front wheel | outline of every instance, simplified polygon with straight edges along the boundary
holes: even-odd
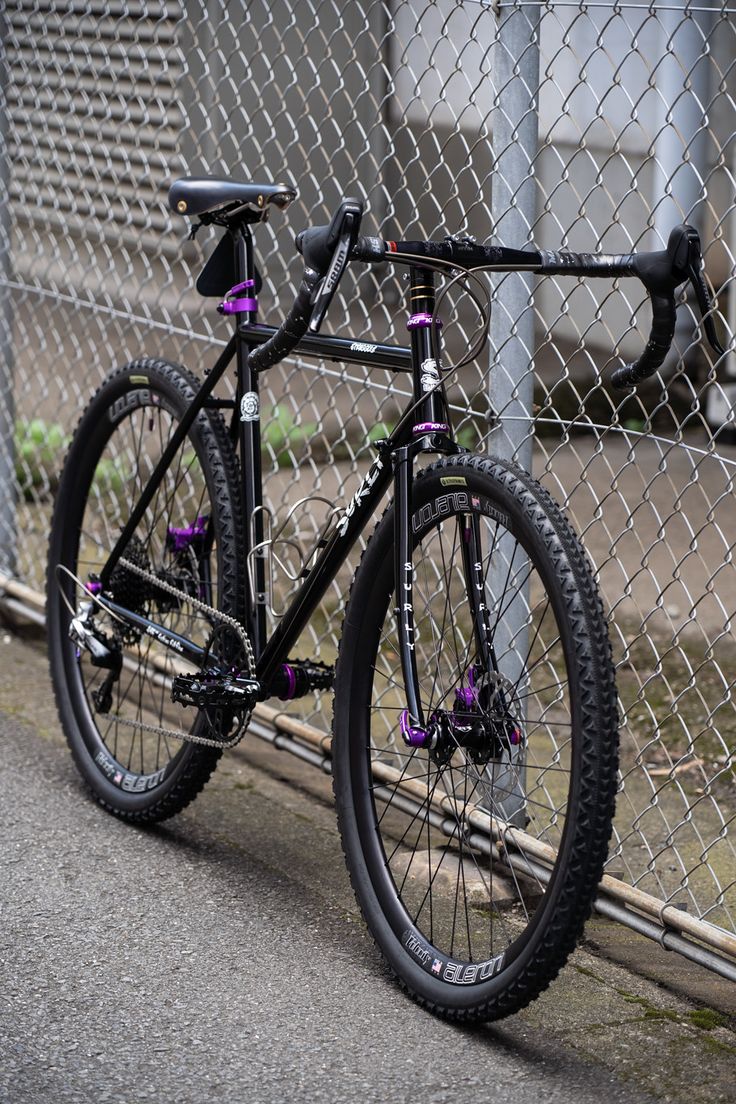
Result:
[[[605,619],[588,560],[559,507],[532,477],[507,461],[469,456],[438,462],[417,477],[412,492],[415,649],[424,726],[433,733],[431,747],[406,744],[406,706],[394,610],[393,507],[387,511],[370,540],[355,577],[347,609],[336,676],[333,751],[335,797],[348,871],[366,922],[388,964],[413,997],[449,1019],[496,1019],[518,1010],[544,990],[568,957],[589,913],[606,854],[613,816],[617,761],[617,722],[615,683]]]

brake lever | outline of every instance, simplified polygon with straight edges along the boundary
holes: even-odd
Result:
[[[707,338],[713,350],[721,357],[726,354],[718,339],[712,315],[713,304],[700,264],[700,253],[698,249],[697,257],[691,258],[688,268],[688,275],[695,294],[702,317],[703,327]]]
[[[358,236],[361,220],[360,213],[354,209],[345,211],[337,242],[327,272],[316,288],[313,297],[313,307],[308,328],[311,333],[318,333],[349,259]]]

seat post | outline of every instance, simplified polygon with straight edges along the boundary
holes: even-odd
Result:
[[[245,589],[246,620],[256,659],[261,655],[265,642],[266,622],[265,550],[262,546],[263,538],[262,482],[260,427],[260,404],[257,374],[251,368],[249,359],[250,345],[247,336],[248,326],[256,321],[256,310],[235,314],[237,344],[237,410],[241,468],[242,507],[245,526],[243,555],[250,574],[250,585]],[[248,226],[242,223],[234,230],[235,266],[238,283],[251,282],[247,290],[248,297],[255,299],[255,271],[252,236]],[[252,548],[258,549],[254,557],[249,556]]]

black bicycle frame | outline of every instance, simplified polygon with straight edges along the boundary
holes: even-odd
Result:
[[[199,411],[209,407],[233,407],[242,472],[241,503],[246,522],[245,545],[242,552],[253,573],[246,594],[245,624],[256,656],[256,677],[266,692],[393,479],[397,528],[395,546],[397,588],[403,587],[397,613],[402,664],[407,690],[407,706],[414,722],[422,724],[413,648],[412,574],[404,567],[411,562],[411,494],[413,458],[422,451],[451,454],[459,451],[451,436],[445,395],[430,335],[430,320],[434,307],[433,271],[417,267],[410,270],[411,348],[329,336],[307,335],[294,351],[302,356],[412,373],[413,398],[390,436],[376,445],[379,452],[271,636],[267,638],[262,492],[258,375],[250,367],[249,352],[275,334],[275,328],[257,323],[253,312],[236,315],[236,331],[210,371],[163,452],[100,574],[102,590],[98,600],[119,615],[127,616],[152,636],[196,661],[202,650],[147,618],[122,609],[104,596],[112,573]],[[251,234],[245,226],[234,241],[238,282],[255,279]],[[216,400],[211,396],[235,356],[237,363],[236,401]]]

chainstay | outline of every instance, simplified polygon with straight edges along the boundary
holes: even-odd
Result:
[[[237,634],[242,645],[246,660],[248,678],[255,678],[256,671],[254,654],[250,640],[241,623],[235,618],[180,590],[124,557],[120,557],[119,564],[159,589],[187,603],[194,609],[205,614],[209,618],[227,626]],[[232,748],[241,740],[253,709],[246,711],[245,717],[238,726],[234,735],[227,740],[218,740],[126,718],[112,712],[107,715],[123,726],[172,738],[180,741],[225,749]]]

